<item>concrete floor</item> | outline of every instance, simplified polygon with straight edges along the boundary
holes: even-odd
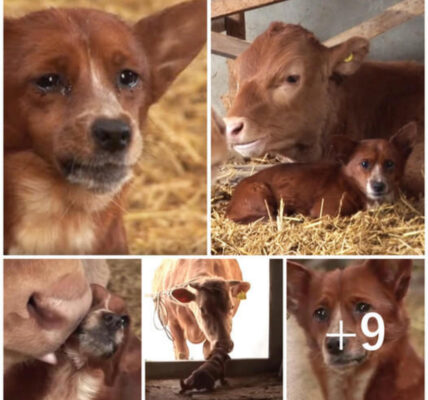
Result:
[[[233,378],[227,378],[229,385],[216,388],[213,392],[205,393],[199,393],[179,394],[180,385],[178,380],[148,380],[146,383],[146,400],[172,400],[188,398],[194,400],[282,400],[283,398],[283,391],[282,380],[275,375],[257,375],[257,376]]]

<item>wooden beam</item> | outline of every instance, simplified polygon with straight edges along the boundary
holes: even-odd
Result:
[[[353,36],[360,36],[371,39],[409,20],[424,13],[424,0],[404,0],[388,8],[382,13],[324,42],[326,46],[330,47],[343,42]],[[235,58],[247,48],[252,43],[235,38],[228,37],[218,33],[212,32],[212,53],[220,55],[229,58]]]
[[[211,49],[212,53],[218,55],[223,56],[229,58],[235,58],[245,50],[251,44],[248,42],[240,39],[215,32],[211,32]]]
[[[329,47],[339,44],[354,36],[359,36],[371,39],[407,21],[412,18],[424,14],[424,0],[404,0],[388,8],[382,13],[326,41],[324,44]]]
[[[230,15],[225,17],[225,28],[227,36],[232,36],[244,40],[246,39],[245,18],[245,13],[241,12],[242,13]]]
[[[286,0],[211,0],[211,18],[215,18],[246,11],[257,8],[262,7],[281,2]]]

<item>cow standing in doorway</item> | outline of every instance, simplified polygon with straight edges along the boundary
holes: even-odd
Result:
[[[424,188],[423,168],[424,154],[424,66],[413,62],[369,62],[363,61],[369,50],[369,41],[360,37],[354,37],[331,48],[326,47],[310,32],[300,26],[274,22],[265,32],[256,38],[249,48],[240,55],[232,65],[231,95],[235,95],[226,119],[226,135],[229,147],[245,157],[260,156],[268,152],[277,153],[296,161],[307,162],[324,159],[329,151],[331,135],[346,135],[354,140],[373,138],[389,139],[396,131],[410,121],[416,121],[418,126],[418,138],[407,165],[403,182],[407,193],[414,195],[422,195]]]
[[[238,309],[241,299],[245,298],[246,293],[250,288],[250,283],[242,281],[242,274],[237,260],[227,259],[181,259],[177,260],[165,260],[156,271],[152,286],[154,299],[162,324],[169,329],[173,340],[175,359],[180,360],[189,360],[189,351],[186,341],[196,344],[203,343],[204,356],[207,360],[215,346],[220,346],[231,352],[233,348],[233,342],[231,338],[232,320]]]

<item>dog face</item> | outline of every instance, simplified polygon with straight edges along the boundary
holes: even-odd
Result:
[[[393,201],[398,190],[400,181],[403,175],[405,164],[416,141],[417,135],[417,123],[411,122],[399,130],[390,140],[378,139],[372,139],[356,142],[343,136],[336,136],[332,138],[332,145],[335,150],[337,157],[346,164],[345,169],[345,173],[352,178],[370,201],[381,203]]]
[[[129,328],[130,319],[127,313],[123,299],[109,292],[101,286],[93,284],[91,285],[93,296],[93,300],[91,308],[88,314],[79,326],[73,336],[77,337],[79,345],[79,352],[90,358],[96,359],[101,358],[108,358],[113,356],[121,345],[125,343]]]
[[[6,260],[4,267],[4,343],[6,364],[12,364],[22,359],[31,358],[37,358],[50,362],[56,361],[53,353],[75,329],[88,310],[91,302],[91,293],[80,261],[76,260]]]
[[[51,9],[30,14],[22,18],[5,22],[5,97],[6,101],[5,142],[6,149],[32,149],[69,183],[97,192],[116,192],[131,175],[131,169],[140,155],[142,147],[140,127],[145,119],[149,106],[160,97],[179,72],[192,60],[204,43],[204,18],[188,23],[190,13],[194,11],[200,18],[202,3],[198,0],[171,8],[162,13],[140,20],[132,28],[113,15],[94,10],[72,9]],[[188,40],[191,35],[200,37]]]
[[[408,327],[408,320],[402,301],[407,291],[411,273],[411,260],[388,261],[378,260],[370,260],[363,264],[325,272],[314,271],[293,262],[287,262],[287,293],[288,310],[296,316],[298,322],[303,328],[313,350],[320,354],[325,366],[341,370],[354,368],[370,360],[380,359],[384,354],[393,350],[394,344],[406,334]],[[382,318],[385,325],[385,338],[382,347],[374,352],[366,350],[362,345],[367,342],[373,345],[378,339],[364,336],[361,326],[362,317],[368,312],[377,312]],[[343,349],[340,349],[339,339],[335,337],[327,337],[327,333],[338,333],[341,320],[344,332],[357,335],[353,337],[344,337]],[[370,319],[368,327],[370,331],[375,331],[378,327],[375,319]]]

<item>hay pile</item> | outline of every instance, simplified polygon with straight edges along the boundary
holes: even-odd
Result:
[[[109,290],[123,298],[125,300],[128,311],[131,318],[132,330],[141,340],[141,264],[140,260],[129,259],[115,260],[107,260],[111,274],[110,281],[108,286]]]
[[[131,254],[206,254],[206,50],[201,55],[183,72],[161,101],[150,110],[148,123],[144,130],[145,145],[143,155],[129,194],[125,221]],[[178,0],[83,0],[5,0],[4,4],[5,16],[19,16],[31,11],[49,7],[91,7],[114,13],[131,22],[141,17],[166,7],[181,2]]]
[[[257,221],[247,225],[239,225],[226,218],[225,211],[233,189],[229,182],[234,179],[241,166],[232,162],[225,165],[220,173],[220,182],[213,188],[211,221],[212,253],[216,255],[229,254],[254,255],[424,255],[424,219],[421,202],[413,203],[402,196],[395,205],[383,205],[375,210],[360,212],[350,217],[333,217],[325,216],[317,219],[313,219],[300,215],[287,216],[282,214],[272,221]],[[273,163],[268,159],[250,161],[250,166],[256,168],[260,164]]]

